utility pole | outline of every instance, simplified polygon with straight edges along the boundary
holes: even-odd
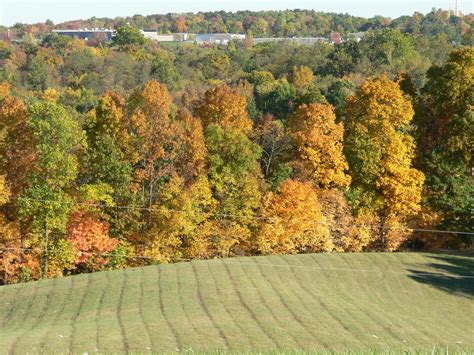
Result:
[[[48,271],[49,253],[49,232],[47,222],[46,220],[44,229],[45,239],[45,252],[44,271],[44,278],[48,278]]]
[[[457,16],[458,16],[458,0],[455,0],[455,11],[454,15]]]

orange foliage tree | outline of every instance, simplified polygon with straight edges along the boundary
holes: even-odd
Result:
[[[6,175],[5,176],[12,194],[18,195],[25,190],[28,185],[27,177],[34,169],[38,154],[35,144],[35,140],[28,123],[29,117],[28,111],[26,106],[22,100],[8,95],[2,99],[0,96],[0,174]]]
[[[113,250],[118,245],[119,241],[109,236],[109,225],[105,222],[101,221],[98,216],[92,212],[83,210],[72,213],[68,221],[67,232],[67,241],[73,245],[77,251],[77,255],[75,261],[76,264],[85,264],[93,269],[98,269],[107,263],[107,256],[101,256],[96,254],[106,254]]]
[[[170,175],[173,170],[178,150],[181,144],[182,130],[169,118],[172,99],[166,86],[152,79],[144,85],[143,89],[135,91],[129,100],[128,108],[131,113],[130,120],[130,128],[131,134],[134,138],[132,145],[136,153],[135,168],[135,179],[137,192],[141,187],[144,192],[143,200],[150,207],[157,199],[157,186],[160,180]]]

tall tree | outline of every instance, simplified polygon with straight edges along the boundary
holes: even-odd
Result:
[[[251,141],[248,136],[252,128],[252,123],[247,114],[245,96],[224,86],[210,89],[198,105],[197,113],[203,120],[206,143],[208,151],[208,174],[214,197],[218,202],[216,222],[214,228],[218,242],[217,248],[220,255],[228,255],[238,249],[248,251],[250,247],[249,237],[251,233],[249,229],[254,221],[252,217],[260,205],[262,182],[260,168],[258,163],[261,153],[260,147]],[[232,216],[240,216],[234,220]]]
[[[352,201],[356,212],[364,214],[368,212],[375,213],[380,219],[377,248],[394,250],[403,240],[401,234],[396,232],[402,228],[408,217],[412,216],[419,211],[424,178],[423,173],[411,167],[415,152],[415,146],[414,138],[409,134],[410,126],[414,113],[410,100],[401,90],[398,84],[390,80],[385,76],[371,80],[367,80],[357,91],[355,95],[348,98],[346,108],[346,123],[345,152],[348,160],[352,179],[351,190]]]
[[[66,225],[73,201],[68,191],[78,174],[78,160],[76,154],[81,147],[86,145],[84,133],[79,125],[67,112],[63,107],[56,103],[49,101],[36,101],[29,108],[30,114],[29,125],[34,137],[39,155],[36,169],[30,175],[31,186],[25,191],[23,197],[20,201],[20,215],[27,220],[31,221],[32,229],[34,236],[32,243],[43,246],[46,260],[56,264],[57,268],[54,272],[62,272],[60,263],[61,253],[67,252],[62,236],[66,229]],[[48,249],[54,250],[56,254],[48,255]],[[48,271],[45,267],[45,274],[48,275]],[[54,261],[54,256],[60,258]]]
[[[257,123],[253,135],[256,142],[262,149],[261,165],[263,174],[272,184],[275,188],[281,182],[290,177],[292,170],[288,163],[288,158],[291,147],[291,140],[286,128],[282,122],[274,118],[269,114],[261,116]]]
[[[170,119],[171,97],[166,86],[152,79],[140,90],[136,90],[129,99],[128,109],[130,113],[129,124],[130,133],[133,137],[132,148],[135,153],[135,190],[142,190],[145,204],[149,206],[153,205],[157,198],[161,185],[173,171],[178,150],[181,144],[182,130]]]
[[[428,71],[428,81],[423,89],[419,107],[416,118],[421,169],[426,173],[426,202],[442,219],[439,227],[463,231],[470,231],[471,215],[470,209],[474,203],[474,182],[472,176],[472,142],[474,142],[474,112],[473,108],[474,96],[474,51],[471,47],[453,51],[450,55],[448,61],[442,67],[434,66]],[[467,238],[460,238],[461,241],[468,242]]]
[[[126,25],[117,29],[117,33],[113,39],[113,43],[121,47],[129,45],[143,45],[145,42],[145,38],[143,34],[139,28],[128,25]]]
[[[131,140],[125,114],[125,101],[118,93],[112,92],[107,92],[100,99],[97,107],[88,114],[88,118],[86,125],[88,144],[88,148],[82,166],[82,175],[84,181],[94,184],[99,183],[104,183],[108,184],[115,189],[116,193],[123,196],[120,192],[122,190],[128,190],[131,179],[131,165],[134,153],[131,149]]]

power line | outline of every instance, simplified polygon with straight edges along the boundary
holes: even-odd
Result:
[[[157,212],[161,211],[177,213],[188,214],[195,214],[204,215],[205,213],[196,211],[192,212],[166,208],[164,207],[156,208],[158,207],[150,207],[131,205],[110,205],[98,204],[75,202],[62,201],[58,201],[43,199],[38,199],[23,197],[12,197],[9,199],[14,200],[22,201],[21,200],[38,202],[51,203],[57,203],[67,205],[76,205],[88,207],[93,207],[106,209],[108,208],[126,210],[133,210],[144,211]],[[270,220],[273,218],[269,217],[252,215],[247,216],[245,215],[239,215],[227,213],[218,213],[214,216],[233,218],[266,220]]]
[[[88,203],[62,201],[58,201],[43,199],[37,199],[25,197],[12,197],[9,199],[21,201],[20,200],[49,203],[56,203],[70,205],[75,205],[107,209],[108,208],[126,210],[153,211],[157,212],[160,211],[193,215],[205,215],[205,213],[197,211],[190,212],[162,207],[161,208],[155,207],[149,207],[130,205],[108,205]],[[378,224],[369,225],[348,223],[334,222],[332,223],[343,228],[343,226],[349,227],[349,226],[373,229],[382,229],[394,231],[408,231],[434,233],[455,234],[468,235],[474,235],[474,232],[455,231],[434,229],[413,228],[405,227],[395,227]],[[225,213],[217,213],[212,215],[223,218],[238,219],[245,219],[266,220],[270,221],[277,220],[276,218],[254,215],[240,215]],[[317,223],[329,226],[332,225],[326,221],[325,220]]]
[[[313,270],[336,271],[363,273],[371,273],[394,274],[410,275],[405,272],[399,271],[389,271],[370,269],[354,269],[348,268],[326,267],[313,266],[301,265],[279,264],[252,262],[232,261],[224,259],[219,259],[222,264],[235,265],[263,266],[281,268],[292,268]],[[119,255],[107,253],[85,253],[90,256],[107,257],[119,256],[120,257],[132,259],[145,259],[159,261],[161,259],[140,255]],[[474,275],[450,275],[445,273],[433,272],[414,272],[414,276],[436,276],[443,277],[466,278],[474,278]],[[33,250],[30,248],[0,248],[0,250]],[[181,259],[181,261],[192,261],[189,259]]]

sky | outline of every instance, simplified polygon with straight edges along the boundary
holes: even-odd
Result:
[[[404,15],[411,15],[416,11],[427,13],[433,8],[454,9],[455,0],[193,0],[57,0],[0,0],[0,25],[10,26],[17,22],[28,23],[44,22],[49,18],[55,23],[78,19],[85,19],[93,16],[102,17],[132,16],[136,14],[146,15],[175,12],[189,12],[222,10],[229,11],[248,10],[313,9],[318,11],[348,13],[356,16],[371,17],[377,15],[395,18]],[[474,0],[458,0],[460,10],[466,13],[473,12]]]

